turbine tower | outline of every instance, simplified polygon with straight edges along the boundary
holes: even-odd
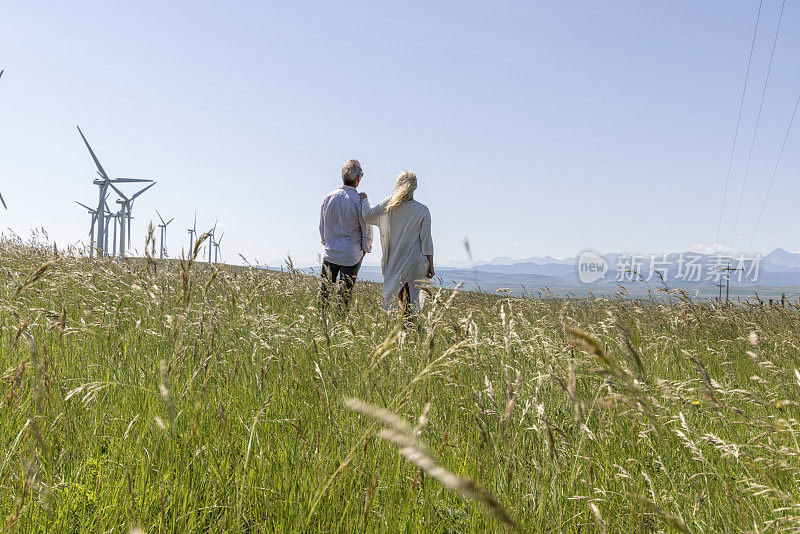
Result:
[[[127,178],[110,178],[102,166],[79,126],[77,128],[97,168],[97,172],[101,179],[94,179],[93,184],[99,187],[98,207],[96,211],[96,241],[91,246],[98,248],[98,255],[107,255],[108,249],[107,218],[105,200],[107,196],[107,191],[110,185],[119,193],[119,189],[112,186],[115,183],[148,182],[156,183],[152,180]],[[128,228],[130,228],[130,215],[128,212]]]
[[[90,238],[90,243],[94,243],[95,235],[95,230],[96,214],[96,210],[82,203],[76,201],[76,203],[86,209],[91,216],[90,233],[89,232]],[[94,251],[90,247],[90,257],[92,256]]]
[[[208,240],[209,242],[207,246],[208,246],[208,263],[212,263],[213,241],[214,243],[215,232],[217,224],[216,220],[215,223],[210,233],[209,239]]]
[[[165,244],[167,227],[174,219],[174,217],[166,222],[164,220],[157,210],[157,214],[162,223],[159,225],[160,231],[160,259],[164,259],[165,251]]]
[[[218,263],[219,249],[220,244],[224,236],[224,231],[218,241],[212,241],[212,244],[214,248],[214,263]]]
[[[104,251],[107,255],[110,249],[109,244],[110,233],[108,230],[111,220],[114,216],[111,211],[108,205],[104,201],[105,207],[105,228],[106,230],[104,234]]]
[[[116,212],[118,213],[112,214],[113,226],[113,237],[112,256],[116,256],[117,252],[117,245],[118,229],[120,222],[120,215],[121,211]]]
[[[189,251],[187,255],[192,256],[195,244],[195,237],[197,232],[196,229],[196,213],[195,211],[193,227],[188,229],[189,237]]]

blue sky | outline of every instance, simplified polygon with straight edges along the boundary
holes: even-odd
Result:
[[[31,227],[44,227],[60,245],[87,239],[89,216],[73,202],[95,203],[94,167],[74,127],[79,123],[111,175],[155,178],[159,182],[135,206],[134,242],[141,250],[146,222],[156,217],[155,210],[177,220],[169,228],[169,251],[177,256],[196,209],[200,227],[221,221],[225,260],[273,262],[289,253],[298,263],[313,263],[320,251],[317,222],[320,199],[339,184],[341,163],[355,156],[367,173],[362,186],[374,203],[390,193],[395,173],[407,167],[419,175],[417,199],[431,207],[438,262],[464,260],[463,238],[470,238],[476,258],[574,255],[581,250],[660,252],[713,244],[758,1],[701,2],[257,2],[0,2],[0,133],[0,190],[10,208],[0,212],[0,225],[27,237]],[[787,1],[744,198],[736,237],[730,234],[781,2],[764,1],[720,242],[746,250],[800,86],[800,2]],[[792,132],[752,249],[767,252],[777,246],[800,251],[795,213],[800,197],[800,131]]]

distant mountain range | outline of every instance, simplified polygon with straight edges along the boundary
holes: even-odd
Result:
[[[655,261],[654,270],[662,274],[667,287],[684,289],[698,295],[712,296],[719,293],[719,281],[725,282],[725,274],[731,274],[731,295],[747,296],[756,292],[760,295],[775,296],[782,294],[797,295],[800,282],[800,255],[778,248],[759,259],[755,256],[743,259],[735,255],[731,258],[688,251],[680,253],[656,254],[629,254],[619,253],[597,254],[606,262],[607,270],[603,277],[591,283],[583,283],[579,275],[579,257],[555,258],[551,256],[517,259],[502,257],[470,264],[463,262],[437,267],[437,276],[450,283],[464,282],[466,287],[492,290],[507,288],[517,293],[524,289],[531,292],[545,287],[551,291],[584,294],[616,293],[622,287],[631,294],[642,293],[664,286],[655,272],[651,275],[651,261]],[[723,271],[728,267],[742,270]]]
[[[741,261],[735,257],[727,259],[718,256],[687,251],[680,253],[658,254],[596,253],[597,262],[605,263],[606,269],[601,277],[588,283],[579,276],[579,261],[584,257],[556,258],[551,256],[517,259],[502,257],[473,263],[458,262],[437,266],[437,277],[445,286],[452,287],[462,282],[465,289],[479,289],[492,292],[505,288],[514,293],[547,291],[560,294],[613,294],[623,289],[630,295],[642,295],[665,286],[655,272],[651,275],[651,261],[655,261],[654,270],[662,273],[666,285],[672,289],[683,289],[701,297],[718,296],[720,279],[724,284],[726,274],[730,274],[730,297],[748,297],[755,293],[764,298],[779,297],[782,293],[796,298],[800,284],[800,254],[777,248],[765,256]],[[374,264],[364,264],[358,278],[378,282],[382,281],[380,267]],[[318,266],[303,269],[308,272],[319,272]],[[723,271],[728,267],[741,270]]]
[[[509,266],[523,264],[527,264],[544,265],[549,264],[576,265],[577,257],[558,258],[548,255],[543,257],[535,256],[525,258],[517,259],[506,256],[496,257],[490,260],[480,260],[473,263],[466,261],[449,262],[443,267],[464,268],[483,268],[491,266]],[[789,252],[781,248],[777,248],[763,257],[763,261],[768,262],[774,266],[781,266],[795,268],[800,268],[800,253],[795,253]],[[689,255],[710,255],[687,251],[682,254]],[[649,254],[639,254],[639,256],[649,257]],[[663,257],[663,254],[657,254],[656,257]],[[669,253],[670,257],[678,253]],[[618,254],[610,253],[617,256],[622,254]]]
[[[474,264],[468,261],[452,262],[446,264],[445,267],[465,268],[495,266],[508,266],[527,263],[539,265],[554,264],[575,265],[575,258],[568,258],[560,259],[549,255],[544,257],[539,257],[535,256],[521,259],[515,259],[507,256],[501,257],[497,257],[488,261],[477,261]]]

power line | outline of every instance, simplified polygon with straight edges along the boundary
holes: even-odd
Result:
[[[760,18],[763,2],[763,0],[760,0],[753,36],[750,49],[745,78],[737,119],[736,127],[732,145],[722,202],[715,241],[712,246],[716,247],[719,241],[719,237],[729,183],[740,126],[746,91],[748,83],[752,60]]]
[[[794,109],[789,122],[787,129],[772,175],[757,219],[755,225],[748,248],[748,252],[751,250],[752,244],[764,210],[769,195],[780,163],[786,146],[797,111],[800,106],[800,92],[799,94]]]
[[[754,147],[757,136],[762,111],[771,71],[777,41],[781,26],[786,0],[783,0],[776,30],[773,42],[770,58],[760,101],[760,103],[750,147],[740,196],[738,204],[736,216],[734,222],[730,248],[733,250],[733,246],[744,192],[748,176]]]

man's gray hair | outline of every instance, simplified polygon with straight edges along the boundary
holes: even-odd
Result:
[[[363,174],[362,168],[358,160],[352,159],[346,162],[342,169],[342,178],[344,185],[355,186],[359,179]]]

